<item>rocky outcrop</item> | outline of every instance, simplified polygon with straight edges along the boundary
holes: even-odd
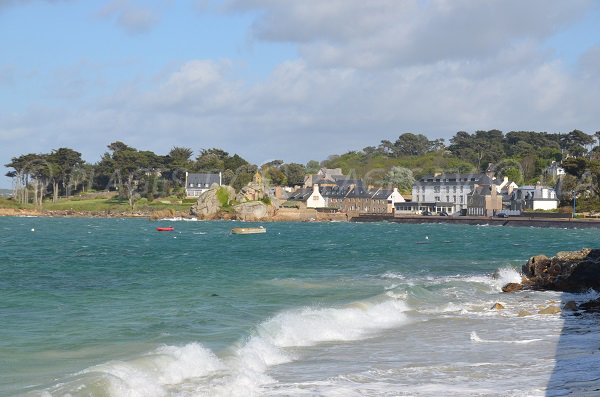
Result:
[[[237,219],[247,221],[253,221],[262,220],[266,218],[271,215],[270,206],[268,206],[262,202],[258,201],[252,202],[247,202],[234,206],[234,209]]]
[[[201,219],[214,219],[218,217],[221,212],[222,207],[230,204],[235,196],[235,190],[228,186],[214,186],[200,195],[196,203],[191,207],[190,212],[193,215]]]
[[[264,185],[254,182],[249,182],[246,186],[242,187],[238,194],[234,197],[238,203],[242,203],[262,200],[264,197],[270,197]]]
[[[524,289],[542,290],[552,290],[568,292],[582,292],[592,289],[600,291],[600,249],[594,249],[586,248],[579,251],[569,252],[560,252],[551,258],[541,255],[531,257],[528,261],[522,268],[522,272],[524,277],[523,286]]]

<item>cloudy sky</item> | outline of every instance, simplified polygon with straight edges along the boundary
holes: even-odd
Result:
[[[403,132],[423,133],[430,138],[449,138],[460,130],[490,129],[565,132],[577,128],[589,133],[600,131],[600,2],[592,0],[93,0],[0,0],[0,164],[7,164],[12,156],[67,147],[80,151],[88,162],[96,162],[111,141],[120,140],[136,148],[165,154],[174,146],[191,147],[196,155],[201,148],[219,147],[259,164],[274,159],[303,163],[397,138]],[[0,177],[0,187],[10,187],[10,179]]]

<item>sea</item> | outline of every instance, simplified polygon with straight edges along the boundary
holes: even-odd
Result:
[[[326,396],[330,397],[397,396],[600,396],[600,318],[596,315],[565,310],[555,314],[540,314],[541,309],[598,298],[598,293],[521,292],[506,294],[500,288],[508,282],[519,282],[521,266],[533,255],[600,246],[599,230],[432,224],[412,225],[389,223],[245,223],[241,222],[127,219],[0,217],[0,396],[53,397],[77,397]],[[264,226],[266,234],[231,235],[232,227]],[[174,226],[173,232],[156,232],[157,226]]]

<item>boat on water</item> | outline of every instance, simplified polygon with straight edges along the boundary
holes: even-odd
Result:
[[[266,233],[266,228],[262,227],[238,227],[231,229],[231,233],[234,234],[255,234]]]
[[[174,227],[157,227],[156,230],[160,232],[167,231],[174,231]]]

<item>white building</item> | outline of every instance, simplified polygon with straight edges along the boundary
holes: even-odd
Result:
[[[326,203],[324,198],[321,194],[319,190],[319,185],[314,183],[313,187],[313,191],[311,195],[307,198],[306,204],[307,208],[322,208],[326,207]]]
[[[544,175],[548,177],[556,178],[562,175],[566,175],[565,169],[561,167],[559,163],[555,161],[553,161],[549,167],[547,167],[544,171]]]
[[[185,188],[187,197],[198,197],[204,192],[210,189],[214,185],[222,186],[222,174],[219,172],[218,174],[210,173],[190,173],[186,172]]]
[[[451,208],[452,213],[460,212],[467,209],[468,198],[467,197],[473,190],[475,185],[493,185],[494,181],[487,174],[438,174],[424,177],[414,183],[412,193],[412,201],[418,203],[417,208]]]
[[[559,201],[553,188],[548,187],[538,184],[535,186],[524,186],[513,192],[510,203],[511,210],[518,210],[522,211],[527,210],[554,210],[558,208]]]

